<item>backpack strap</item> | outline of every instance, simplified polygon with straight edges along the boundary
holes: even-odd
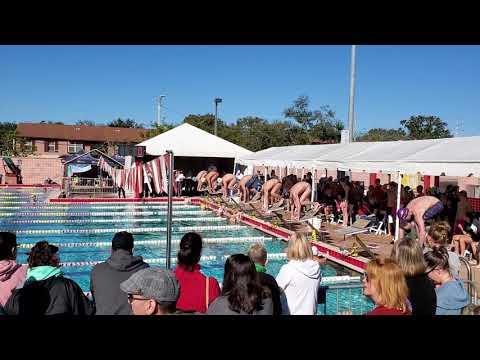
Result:
[[[209,305],[209,278],[210,277],[206,276],[206,309],[208,309]]]

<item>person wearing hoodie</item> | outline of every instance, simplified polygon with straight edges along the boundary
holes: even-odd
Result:
[[[96,315],[132,315],[131,307],[120,288],[120,283],[126,280],[133,274],[142,269],[149,267],[143,260],[142,256],[133,256],[134,240],[132,234],[124,231],[115,234],[112,240],[111,255],[107,260],[94,266],[91,273],[90,286],[91,294],[96,306]]]
[[[460,315],[463,308],[468,305],[468,295],[465,289],[463,282],[452,275],[449,268],[448,253],[447,249],[442,247],[435,248],[431,251],[424,254],[424,256],[427,266],[427,273],[429,277],[436,285],[437,304],[436,315]]]
[[[314,260],[311,246],[305,238],[296,236],[289,240],[287,252],[288,263],[282,266],[276,278],[277,283],[281,291],[285,292],[286,302],[282,304],[282,314],[301,315],[315,315],[317,311],[317,293],[321,278],[321,270],[319,262]]]
[[[35,244],[31,250],[28,257],[28,263],[29,267],[27,273],[25,283],[19,286],[13,291],[11,296],[7,302],[4,309],[8,315],[93,315],[95,311],[94,304],[86,297],[78,284],[74,281],[64,277],[60,267],[60,261],[57,254],[58,247],[51,245],[46,241],[40,241]]]
[[[0,232],[0,306],[3,307],[6,303],[12,292],[17,286],[25,281],[27,270],[27,266],[18,264],[16,262],[16,251],[17,247],[16,236],[14,233],[6,232]]]

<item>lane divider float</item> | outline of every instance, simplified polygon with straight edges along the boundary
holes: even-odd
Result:
[[[21,235],[32,235],[55,234],[65,234],[88,233],[114,233],[123,231],[127,231],[131,233],[160,232],[167,232],[167,227],[146,227],[142,228],[138,228],[107,228],[85,229],[43,229],[15,230],[16,234]],[[202,231],[230,231],[246,229],[248,228],[246,226],[238,225],[224,225],[220,226],[181,226],[172,228],[172,231],[177,232]]]
[[[208,244],[226,244],[245,243],[249,243],[258,242],[263,243],[266,241],[272,241],[276,238],[259,236],[260,237],[233,237],[211,238],[202,238],[203,243]],[[111,247],[112,244],[111,241],[106,241],[102,242],[71,242],[65,243],[53,242],[50,244],[63,248],[90,247]],[[162,245],[166,244],[166,239],[159,240],[135,240],[135,246],[142,245]],[[36,243],[21,243],[23,244],[18,244],[18,248],[25,249],[31,249]],[[171,244],[179,244],[181,240],[179,239],[173,239]]]

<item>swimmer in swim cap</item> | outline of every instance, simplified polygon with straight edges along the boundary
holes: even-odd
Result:
[[[397,215],[400,221],[399,235],[402,239],[405,235],[405,230],[409,230],[415,227],[419,238],[420,243],[422,246],[425,242],[426,237],[425,220],[431,220],[437,217],[443,211],[443,204],[438,198],[431,196],[423,196],[411,200],[405,208],[401,208],[397,211]]]

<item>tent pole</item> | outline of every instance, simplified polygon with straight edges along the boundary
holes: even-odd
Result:
[[[397,198],[396,205],[397,203],[396,210],[398,211],[400,207],[401,186],[401,179],[402,173],[401,175],[400,171],[397,171]],[[394,241],[397,241],[399,236],[399,219],[397,215],[398,214],[394,214],[396,221],[395,232],[395,236]],[[388,224],[385,225],[388,226]]]
[[[173,178],[174,160],[174,156],[173,151],[167,149],[167,152],[170,156],[170,167],[168,175],[168,197],[167,220],[167,230],[166,253],[166,268],[169,269],[171,268],[171,254],[172,220],[172,208],[173,186]]]

